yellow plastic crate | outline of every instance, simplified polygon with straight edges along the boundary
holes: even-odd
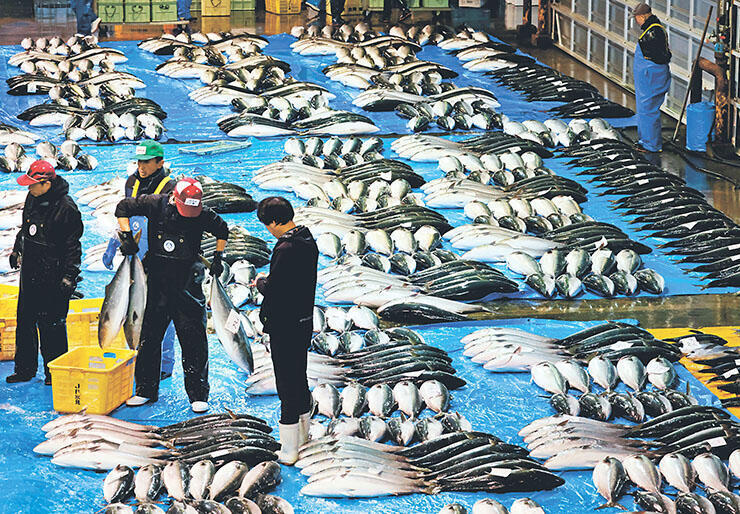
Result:
[[[299,14],[301,11],[301,0],[265,0],[265,8],[267,12],[277,14]]]
[[[0,361],[5,361],[14,359],[15,351],[15,325],[10,326],[7,320],[0,320]]]
[[[18,294],[19,288],[15,286],[4,285],[0,285],[0,317],[8,317],[16,315]]]
[[[53,406],[57,412],[72,413],[84,410],[92,414],[108,414],[119,406],[132,395],[136,351],[117,349],[104,350],[96,347],[79,347],[68,352],[49,363],[52,380]]]
[[[214,16],[230,16],[231,8],[231,4],[230,0],[201,0],[201,16],[205,17]]]

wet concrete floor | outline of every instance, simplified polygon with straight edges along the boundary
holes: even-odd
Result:
[[[729,325],[740,325],[740,296],[712,294],[658,298],[564,301],[510,301],[491,304],[494,312],[479,317],[510,318],[533,317],[575,320],[636,318],[646,327],[693,327]],[[740,168],[725,165],[697,156],[687,156],[681,147],[683,134],[679,133],[677,151],[668,145],[664,153],[651,157],[656,164],[684,178],[689,185],[703,192],[713,205],[740,223],[740,197],[734,184],[740,184]],[[0,44],[17,44],[22,38],[61,35],[67,37],[75,33],[75,18],[69,8],[35,8],[29,0],[0,0]],[[508,42],[516,43],[516,25],[521,24],[521,8],[504,3],[492,9],[456,9],[443,13],[414,12],[414,22],[430,22],[435,20],[455,26],[462,24],[486,30]],[[204,32],[243,31],[266,35],[289,32],[292,26],[306,23],[306,14],[280,16],[262,11],[233,12],[229,17],[199,18],[191,22],[191,30]],[[634,109],[634,95],[593,71],[579,61],[559,50],[522,47],[524,51],[563,73],[580,78],[596,86],[605,97]],[[176,25],[113,25],[108,27],[106,40],[133,40],[156,36],[174,29]],[[664,139],[671,139],[676,121],[664,116]],[[625,129],[624,136],[636,140],[636,129]],[[378,12],[369,19],[377,26],[381,26]],[[347,16],[348,21],[359,21],[359,17]],[[498,3],[491,0],[489,6]]]

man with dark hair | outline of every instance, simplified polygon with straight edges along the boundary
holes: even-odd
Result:
[[[633,9],[632,13],[641,33],[635,51],[633,76],[634,74],[638,133],[639,141],[636,149],[646,152],[662,152],[661,116],[660,108],[669,89],[671,81],[669,65],[672,56],[668,44],[668,38],[666,30],[655,15],[653,15],[650,6],[645,3],[640,3]]]
[[[164,169],[164,148],[160,143],[152,140],[145,140],[137,145],[134,158],[137,162],[137,171],[128,177],[124,187],[125,198],[135,198],[142,195],[157,194],[167,195],[174,189],[175,183]],[[160,378],[165,379],[172,375],[174,364],[174,345],[175,333],[174,324],[170,322],[162,342],[162,357]],[[132,216],[129,221],[132,233],[141,232],[138,255],[144,261],[148,249],[147,220],[145,216]],[[121,243],[118,237],[114,235],[109,241],[108,247],[102,257],[103,264],[112,271],[114,257]]]
[[[202,205],[203,190],[199,182],[191,177],[179,180],[170,195],[146,195],[121,200],[114,211],[121,229],[121,253],[134,256],[139,250],[130,227],[130,216],[145,216],[148,220],[148,240],[149,248],[144,264],[147,274],[147,298],[135,371],[136,394],[126,401],[128,406],[137,406],[158,400],[162,338],[169,323],[173,320],[181,348],[186,390],[194,412],[201,413],[208,410],[208,350],[206,332],[206,302],[202,288],[205,268],[199,256],[203,231],[209,232],[217,238],[217,244],[210,270],[211,276],[219,276],[223,271],[222,256],[228,236],[228,227],[225,221],[209,208]]]
[[[290,465],[296,463],[299,447],[308,440],[308,429],[310,420],[311,398],[306,376],[307,354],[311,339],[318,256],[318,250],[312,234],[306,227],[295,224],[293,220],[294,212],[289,202],[281,197],[268,197],[259,202],[257,213],[259,219],[277,240],[271,259],[269,276],[261,274],[256,278],[255,284],[264,297],[260,311],[260,319],[264,326],[264,330],[270,337],[270,350],[275,372],[277,390],[281,403],[281,414],[279,426],[281,449],[279,456],[280,462]]]
[[[35,376],[38,366],[39,337],[44,366],[46,385],[51,385],[51,376],[47,364],[68,350],[66,319],[71,295],[75,289],[80,269],[83,226],[80,213],[72,198],[68,195],[69,185],[63,178],[57,175],[53,166],[48,161],[38,160],[32,163],[27,173],[17,178],[17,183],[30,189],[23,208],[22,228],[17,235],[10,259],[10,266],[15,269],[20,268],[20,287],[17,308],[16,346],[14,373],[5,378],[8,383],[27,382]]]

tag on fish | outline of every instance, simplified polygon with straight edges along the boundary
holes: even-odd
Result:
[[[715,447],[724,446],[727,444],[725,439],[722,437],[718,437],[716,438],[710,439],[706,441],[711,447]]]
[[[229,314],[227,319],[225,323],[225,329],[232,334],[236,334],[239,329],[241,322],[241,318],[238,312],[232,309]]]
[[[735,375],[739,374],[740,372],[737,368],[725,372],[722,376],[724,378],[728,378]]]
[[[507,477],[511,474],[513,470],[512,469],[500,468],[491,468],[489,472],[490,475],[501,477]]]
[[[685,353],[689,353],[702,347],[701,343],[694,337],[689,337],[687,338],[681,339],[682,347],[682,351]]]
[[[646,372],[650,374],[655,373],[663,373],[669,370],[670,368],[655,360],[649,362],[646,368]]]
[[[630,348],[633,346],[633,343],[625,342],[626,341],[621,341],[613,344],[611,347],[612,350],[620,350]]]

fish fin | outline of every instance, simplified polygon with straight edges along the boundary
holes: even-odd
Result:
[[[237,419],[237,415],[231,410],[228,408],[224,407],[224,409],[229,415],[233,420]]]

